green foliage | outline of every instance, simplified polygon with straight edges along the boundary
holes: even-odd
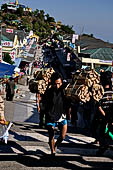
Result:
[[[4,61],[10,64],[14,64],[14,63],[11,59],[11,55],[10,57],[9,53],[5,53],[5,55],[3,59],[3,61]]]
[[[17,12],[17,15],[21,17],[22,17],[24,12],[22,7],[19,7],[16,12]]]
[[[7,20],[16,20],[18,18],[16,14],[6,13],[4,16],[4,21]]]
[[[34,17],[38,17],[39,11],[37,8],[33,13]]]
[[[38,22],[35,22],[33,26],[34,30],[39,31],[40,26]]]
[[[47,17],[47,21],[50,23],[51,22],[55,22],[55,19],[52,17]]]
[[[45,16],[44,14],[44,10],[40,10],[39,16],[40,20],[44,20]]]
[[[27,31],[28,31],[32,30],[33,26],[31,22],[30,21],[30,17],[24,17],[22,18],[22,22],[23,28]]]
[[[1,9],[5,12],[7,12],[7,4],[5,3],[6,4],[2,4]]]
[[[6,23],[8,25],[6,26],[11,25],[11,21],[14,20],[19,20],[20,22],[19,24],[22,26],[16,25],[17,24],[13,25],[20,29],[25,29],[27,31],[33,30],[36,35],[40,36],[40,38],[44,38],[51,34],[51,31],[54,30],[55,30],[55,24],[57,25],[56,21],[55,23],[55,18],[51,16],[47,13],[46,15],[44,10],[42,10],[36,9],[36,10],[32,12],[28,12],[27,15],[24,12],[22,7],[17,8],[17,11],[14,13],[13,14],[10,12],[7,13],[7,4],[3,4],[1,8],[4,10],[1,10],[2,21]],[[59,34],[59,33],[64,34],[71,34],[75,33],[72,26],[60,24],[59,28],[55,31]]]
[[[72,34],[76,33],[75,32],[72,28],[73,28],[73,26],[65,25],[61,25],[61,31],[63,31],[63,33]]]

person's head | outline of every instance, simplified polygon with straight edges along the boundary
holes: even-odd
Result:
[[[62,78],[61,74],[60,74],[56,72],[52,74],[51,79],[51,84],[58,89],[61,87],[62,83]]]
[[[11,81],[14,79],[11,77],[8,79]]]

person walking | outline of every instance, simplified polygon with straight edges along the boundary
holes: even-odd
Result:
[[[14,96],[15,90],[15,83],[12,77],[10,77],[8,81],[6,83],[6,100],[12,101]]]
[[[103,154],[107,147],[106,136],[105,132],[107,127],[108,127],[108,133],[109,131],[113,133],[113,92],[110,86],[108,85],[106,85],[105,88],[104,96],[103,97],[99,102],[99,110],[102,116],[102,117],[99,127],[100,127],[99,130],[99,141],[100,147],[98,152],[97,150],[97,154]]]
[[[49,138],[49,144],[52,156],[55,156],[56,150],[56,148],[65,138],[67,130],[67,118],[70,110],[70,106],[66,97],[65,96],[64,89],[65,87],[62,80],[62,76],[58,73],[56,72],[52,74],[51,79],[52,86],[46,90],[45,97],[44,96],[45,102],[45,108],[46,122],[46,126],[48,130]],[[56,126],[59,127],[60,133],[59,137],[57,139],[55,143],[55,135],[54,131]]]

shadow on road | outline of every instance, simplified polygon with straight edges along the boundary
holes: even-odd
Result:
[[[4,155],[0,156],[0,160],[3,161],[7,161],[16,162],[20,164],[18,165],[22,165],[27,168],[32,168],[36,167],[36,168],[40,167],[41,168],[45,167],[44,169],[48,168],[52,168],[54,169],[55,167],[59,169],[76,169],[85,167],[86,168],[103,168],[112,169],[113,165],[113,162],[109,162],[93,161],[93,160],[91,161],[85,160],[84,157],[80,156],[76,156],[70,155],[72,156],[68,156],[62,155],[64,156],[59,156],[59,155],[53,158],[49,155],[45,155],[45,154],[42,156],[38,155],[38,151],[36,156],[36,153],[34,158],[34,155],[18,154],[20,155]]]

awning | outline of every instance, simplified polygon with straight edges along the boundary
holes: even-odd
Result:
[[[16,66],[3,63],[0,63],[0,78],[2,78],[6,75],[8,75],[12,76],[12,75],[14,72],[14,70]]]

